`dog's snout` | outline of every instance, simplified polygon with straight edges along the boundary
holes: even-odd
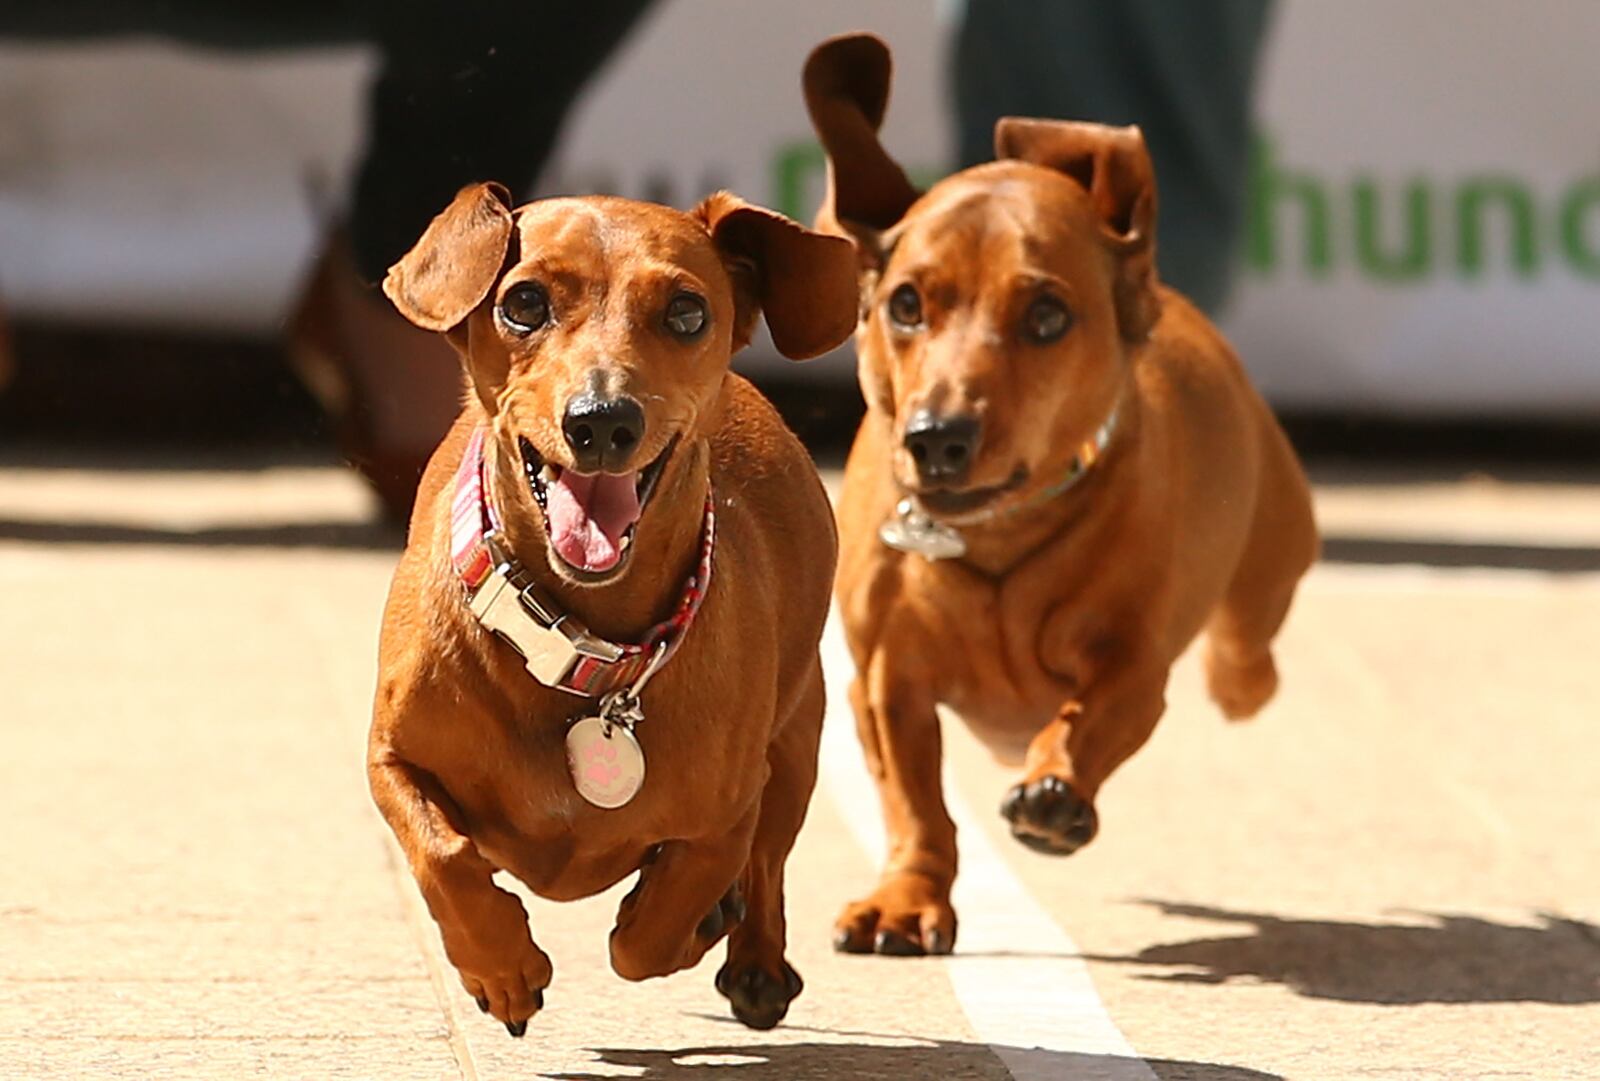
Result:
[[[631,460],[644,435],[645,419],[641,403],[629,396],[603,397],[587,392],[568,399],[562,426],[565,439],[574,457],[574,464],[578,471],[587,473],[605,470],[620,471]]]
[[[969,470],[979,442],[981,427],[977,418],[969,414],[937,414],[923,409],[911,417],[904,430],[903,443],[913,459],[919,479],[924,483],[946,483],[959,481]]]

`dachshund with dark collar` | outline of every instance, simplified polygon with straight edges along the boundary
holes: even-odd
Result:
[[[807,105],[828,157],[829,188],[817,227],[855,242],[860,271],[859,374],[868,409],[850,455],[838,508],[841,548],[836,597],[857,671],[850,692],[860,738],[881,793],[891,852],[877,887],[839,916],[835,941],[842,950],[902,954],[949,952],[957,929],[949,894],[957,867],[955,831],[942,799],[939,706],[957,715],[999,757],[1022,768],[1001,809],[1018,841],[1045,853],[1067,854],[1092,840],[1099,826],[1094,801],[1109,775],[1147,740],[1163,712],[1170,665],[1202,631],[1209,692],[1228,718],[1250,717],[1272,696],[1279,680],[1270,646],[1319,547],[1306,480],[1288,441],[1225,340],[1193,305],[1158,281],[1155,254],[1156,181],[1140,130],[1051,120],[1001,119],[996,130],[996,162],[964,170],[919,193],[877,138],[888,100],[891,56],[880,39],[860,33],[825,42],[810,56],[803,75]]]

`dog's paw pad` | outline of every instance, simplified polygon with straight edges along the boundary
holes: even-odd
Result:
[[[919,956],[927,952],[920,943],[891,929],[880,929],[874,938],[872,952],[882,955],[895,956]]]
[[[797,972],[785,961],[781,961],[779,974],[773,975],[758,965],[736,966],[731,960],[716,974],[716,989],[730,1001],[734,1017],[750,1028],[762,1030],[774,1028],[786,1014],[790,1003],[803,990],[803,982]]]
[[[1010,824],[1013,837],[1029,848],[1046,854],[1065,855],[1074,852],[1092,840],[1098,829],[1098,819],[1093,805],[1081,797],[1064,778],[1048,775],[1033,782],[1014,786],[1001,803],[1001,814]]]

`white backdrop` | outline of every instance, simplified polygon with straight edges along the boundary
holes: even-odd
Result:
[[[1343,0],[1336,4],[1312,2],[1287,4],[1267,58],[1258,113],[1278,171],[1275,196],[1257,191],[1242,290],[1225,324],[1265,389],[1280,403],[1347,405],[1409,411],[1600,411],[1600,74],[1600,4],[1589,0],[1432,0]],[[1307,200],[1326,204],[1326,260],[1307,250]],[[1286,196],[1282,173],[1311,184]]]
[[[1261,138],[1239,291],[1224,323],[1261,384],[1279,404],[1420,412],[1600,412],[1600,71],[1591,54],[1600,36],[1600,5],[1591,0],[1457,0],[1400,4],[1387,0],[1284,0],[1267,54],[1259,112]],[[356,50],[245,59],[141,44],[40,49],[0,44],[0,301],[21,313],[274,331],[279,325],[355,149],[368,59]],[[752,4],[738,0],[672,0],[654,13],[576,111],[543,191],[603,189],[685,205],[717,185],[808,218],[820,193],[821,171],[797,88],[800,63],[814,41],[844,28],[871,26],[893,42],[899,65],[886,142],[911,169],[936,175],[949,158],[942,64],[948,6],[928,0],[815,0],[803,5]],[[809,366],[814,375],[849,378],[844,360]]]
[[[16,46],[0,42],[0,303],[20,313],[115,324],[150,323],[271,333],[281,324],[314,245],[321,215],[340,190],[357,138],[368,62],[358,51],[340,50],[258,58],[194,52],[151,43],[98,46]]]

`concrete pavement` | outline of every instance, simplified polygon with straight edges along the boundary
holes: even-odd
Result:
[[[808,983],[784,1027],[761,1035],[734,1024],[710,984],[714,966],[639,986],[620,981],[605,966],[605,936],[620,893],[571,905],[529,904],[539,939],[557,963],[547,1007],[520,1042],[478,1014],[439,955],[435,933],[367,797],[361,765],[379,609],[394,555],[355,479],[335,467],[152,470],[0,465],[0,786],[0,1078],[907,1078],[1150,1077],[1220,1081],[1266,1078],[1600,1078],[1600,713],[1594,657],[1600,637],[1600,574],[1328,564],[1314,571],[1282,641],[1283,694],[1255,723],[1227,726],[1205,701],[1193,661],[1181,663],[1163,726],[1103,794],[1101,838],[1067,861],[1039,857],[1008,842],[993,809],[1008,780],[963,732],[950,734],[952,790],[963,811],[968,877],[990,908],[963,910],[962,952],[947,961],[838,957],[827,946],[835,908],[869,883],[876,808],[863,789],[840,694],[847,671],[835,638],[826,775],[791,867],[791,956]],[[1533,565],[1572,566],[1600,547],[1600,486],[1390,483],[1382,477],[1319,487],[1325,529],[1337,536],[1442,548],[1467,542]]]

